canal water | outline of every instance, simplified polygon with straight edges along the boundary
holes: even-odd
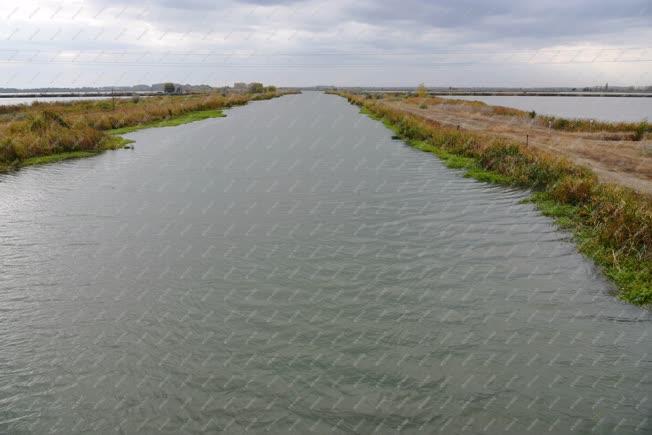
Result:
[[[342,98],[316,93],[304,93],[231,109],[227,117],[132,133],[136,149],[109,152],[97,157],[26,169],[0,179],[0,433],[194,433],[223,431],[229,433],[459,433],[649,433],[652,429],[652,314],[613,298],[611,285],[576,250],[568,237],[523,200],[525,192],[479,183],[443,166],[436,158],[396,141],[382,124],[362,115]]]

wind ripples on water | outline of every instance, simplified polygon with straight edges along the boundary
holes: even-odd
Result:
[[[479,183],[443,166],[436,158],[391,139],[391,132],[338,97],[307,93],[230,109],[227,116],[172,128],[145,130],[132,134],[136,150],[108,152],[98,157],[27,169],[0,179],[0,432],[240,432],[461,432],[597,432],[642,433],[650,430],[651,319],[649,312],[621,303],[610,294],[612,286],[579,254],[568,236],[526,202],[527,192]]]

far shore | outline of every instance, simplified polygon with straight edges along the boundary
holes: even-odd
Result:
[[[639,93],[593,92],[549,92],[527,91],[431,91],[427,93],[432,96],[542,96],[553,97],[557,96],[572,97],[621,97],[644,98],[652,98],[652,93]],[[368,92],[391,93],[395,93],[391,91],[370,91]],[[397,94],[403,91],[396,91]]]

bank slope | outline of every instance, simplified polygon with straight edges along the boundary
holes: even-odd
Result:
[[[348,93],[339,93],[351,103],[360,106],[363,112],[382,122],[413,147],[439,156],[449,167],[465,170],[467,175],[478,180],[532,189],[530,200],[546,215],[553,217],[559,226],[572,231],[579,251],[592,259],[615,284],[620,298],[638,305],[649,305],[652,301],[652,206],[650,200],[627,188],[599,182],[591,170],[545,152],[527,147],[523,144],[490,135],[449,128],[438,123],[391,107],[376,99]]]

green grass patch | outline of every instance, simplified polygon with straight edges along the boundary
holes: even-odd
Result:
[[[483,168],[478,160],[472,157],[463,156],[451,153],[426,141],[420,140],[408,140],[407,143],[413,147],[422,151],[431,153],[436,155],[448,168],[465,170],[465,177],[473,178],[479,181],[507,185],[514,185],[513,180],[497,172]]]
[[[550,198],[547,194],[540,192],[534,194],[524,202],[530,202],[536,204],[543,215],[553,217],[558,225],[562,228],[568,229],[572,229],[576,226],[576,222],[575,218],[578,214],[578,207],[570,204],[563,204]]]
[[[482,181],[531,189],[534,193],[529,200],[545,215],[553,218],[556,224],[572,233],[579,251],[591,259],[617,287],[619,297],[634,304],[645,305],[652,303],[652,202],[631,190],[610,184],[599,183],[595,175],[588,169],[571,163],[560,157],[513,142],[487,135],[451,129],[383,104],[377,101],[352,94],[339,94],[362,108],[360,112],[380,121],[394,133],[393,138],[400,138],[413,147],[437,155],[447,167],[466,171],[464,175]]]
[[[129,139],[116,135],[108,135],[101,144],[102,148],[106,150],[112,150],[124,148],[129,144],[133,143],[134,140]]]
[[[652,300],[652,262],[643,260],[635,257],[618,255],[615,249],[606,246],[600,242],[600,234],[597,228],[589,224],[583,217],[586,213],[582,206],[575,206],[561,203],[555,200],[547,192],[536,192],[527,201],[536,205],[543,215],[553,218],[558,227],[571,231],[579,251],[592,259],[600,267],[604,274],[616,284],[621,298],[636,304],[649,304]]]
[[[76,151],[64,152],[30,158],[20,161],[17,167],[22,167],[46,164],[54,163],[67,160],[83,158],[95,156],[106,150],[112,150],[124,148],[128,144],[135,142],[129,139],[123,138],[119,136],[108,136],[101,144],[101,149],[94,151]]]
[[[131,126],[108,130],[107,133],[114,135],[119,135],[134,132],[143,129],[150,128],[171,127],[211,118],[224,117],[226,116],[222,110],[204,110],[202,111],[198,111],[186,113],[181,115],[162,120],[138,124]]]
[[[20,167],[30,166],[37,165],[53,163],[62,161],[66,160],[82,158],[94,156],[100,153],[99,152],[83,151],[74,151],[72,152],[66,152],[49,155],[30,158],[24,160],[20,162]]]
[[[360,113],[365,115],[375,120],[380,120],[383,118],[379,116],[372,112],[368,109],[366,107],[362,106],[360,109]]]

